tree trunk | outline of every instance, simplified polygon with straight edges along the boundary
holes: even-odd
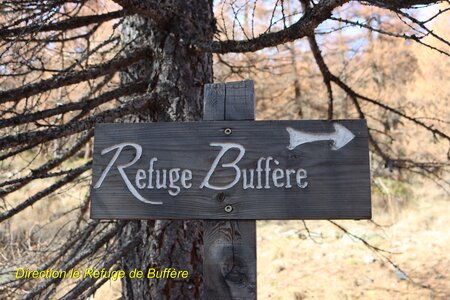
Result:
[[[212,8],[213,4],[211,0],[173,1],[164,1],[170,7],[177,7],[174,11],[183,12],[183,16],[175,14],[166,24],[157,24],[152,20],[138,16],[127,17],[122,26],[122,41],[125,49],[134,49],[144,46],[153,45],[152,59],[137,63],[121,74],[121,84],[143,80],[149,83],[148,91],[157,92],[157,102],[150,105],[151,109],[129,117],[123,122],[191,121],[199,120],[201,116],[204,84],[212,82],[212,57],[210,53],[203,53],[187,47],[183,42],[191,39],[212,40],[215,28]],[[202,292],[202,225],[202,221],[150,220],[152,221],[129,221],[120,237],[122,244],[136,237],[141,240],[140,246],[133,250],[122,262],[122,269],[128,271],[135,269],[144,271],[145,276],[149,268],[161,269],[170,267],[189,271],[189,277],[185,279],[123,279],[123,299],[198,299]]]

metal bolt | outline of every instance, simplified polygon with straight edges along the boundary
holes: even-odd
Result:
[[[230,135],[232,132],[231,128],[226,128],[225,130],[224,128],[224,132],[226,135]]]
[[[224,209],[226,211],[224,212],[230,213],[233,209],[234,208],[230,205],[226,205]]]

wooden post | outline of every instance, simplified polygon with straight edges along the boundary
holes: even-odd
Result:
[[[224,221],[204,220],[204,250],[203,273],[204,294],[202,299],[256,299],[256,220]],[[205,85],[204,96],[204,113],[203,120],[254,120],[255,114],[254,85],[250,79],[246,81]],[[219,192],[212,201],[218,201],[224,208],[228,205],[226,192]]]

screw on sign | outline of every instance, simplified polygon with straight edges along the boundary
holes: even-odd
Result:
[[[362,219],[371,217],[370,181],[367,126],[364,120],[314,121],[254,121],[253,81],[244,82],[211,85],[205,86],[205,121],[181,123],[117,124],[101,124],[96,127],[95,136],[91,217],[98,219],[204,219],[204,299],[256,298],[256,228],[254,219]],[[235,265],[230,270],[244,270],[230,276],[222,272],[230,267],[230,263]]]

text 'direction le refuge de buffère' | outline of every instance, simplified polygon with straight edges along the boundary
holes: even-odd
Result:
[[[118,124],[98,124],[95,130],[91,217],[99,219],[346,219],[371,218],[370,181],[367,126],[365,120],[343,120],[339,121],[213,121],[178,123]]]

